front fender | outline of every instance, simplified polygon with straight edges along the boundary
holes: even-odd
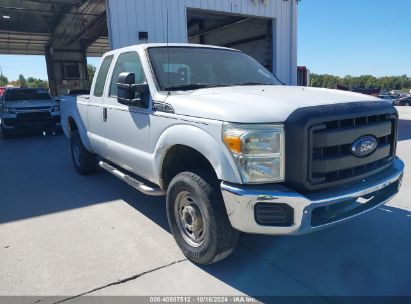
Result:
[[[174,125],[164,131],[159,138],[154,153],[154,172],[158,173],[157,179],[162,185],[161,178],[161,174],[163,161],[169,149],[176,145],[181,145],[189,147],[196,150],[204,156],[210,163],[214,169],[217,176],[220,180],[236,183],[241,183],[241,177],[230,153],[222,142],[220,138],[216,139],[217,133],[220,137],[220,130],[213,136],[202,128],[192,125]]]

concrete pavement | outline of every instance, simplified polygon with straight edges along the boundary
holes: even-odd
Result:
[[[299,237],[242,235],[239,246],[234,254],[222,262],[206,267],[199,267],[186,260],[175,243],[169,231],[165,210],[165,199],[144,196],[107,173],[101,172],[93,176],[83,177],[75,173],[69,153],[69,142],[62,136],[36,136],[16,138],[8,141],[0,140],[0,295],[24,295],[42,299],[46,296],[109,295],[251,295],[257,297],[271,295],[411,295],[411,181],[411,109],[400,108],[401,128],[398,155],[408,164],[401,193],[389,204],[347,223],[316,233]]]

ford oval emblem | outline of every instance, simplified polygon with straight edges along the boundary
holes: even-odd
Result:
[[[370,136],[365,136],[361,137],[352,144],[352,154],[357,157],[362,158],[360,157],[365,157],[373,153],[377,148],[378,144],[378,140],[373,136],[369,135]]]

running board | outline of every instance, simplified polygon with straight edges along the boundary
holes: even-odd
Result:
[[[112,174],[132,187],[141,192],[147,195],[156,196],[162,196],[167,195],[165,191],[159,188],[154,188],[149,186],[122,172],[118,169],[103,161],[99,161],[99,166],[103,169]]]

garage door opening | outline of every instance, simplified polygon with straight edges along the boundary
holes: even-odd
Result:
[[[240,50],[254,58],[269,70],[273,72],[273,56],[272,19],[268,18],[253,17],[241,15],[215,13],[203,10],[195,9],[187,9],[187,17],[188,43],[206,44],[234,48]]]
[[[0,6],[0,54],[45,55],[50,90],[53,95],[59,95],[78,90],[87,90],[90,85],[87,68],[87,57],[101,56],[105,52],[109,50],[106,4],[105,0],[65,0],[58,1],[44,0],[40,1],[26,0],[2,0]]]

